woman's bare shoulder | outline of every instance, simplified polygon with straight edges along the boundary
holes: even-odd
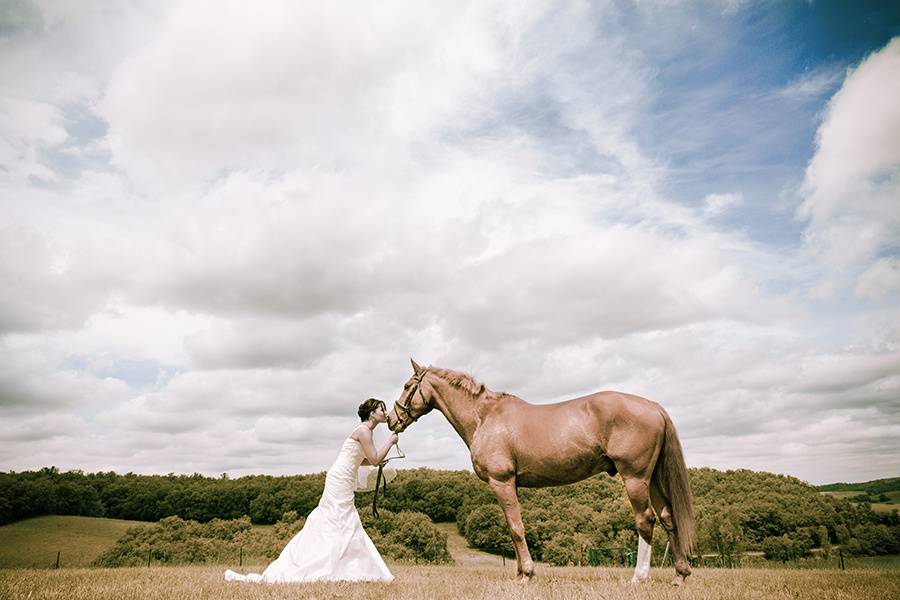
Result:
[[[367,439],[371,440],[373,436],[373,432],[369,428],[364,425],[366,424],[362,424],[352,431],[349,437],[361,441]]]

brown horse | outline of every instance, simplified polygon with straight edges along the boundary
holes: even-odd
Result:
[[[517,558],[518,575],[526,580],[533,576],[534,565],[527,547],[517,494],[517,487],[542,487],[575,483],[602,471],[621,475],[635,515],[639,541],[638,561],[633,581],[642,581],[649,576],[650,546],[656,513],[668,533],[675,560],[676,577],[673,583],[679,586],[691,572],[688,560],[695,534],[691,490],[680,441],[668,413],[658,404],[642,397],[616,392],[601,392],[559,403],[532,405],[511,394],[492,392],[468,374],[432,367],[424,368],[412,361],[414,372],[388,416],[388,428],[399,433],[432,409],[440,410],[468,446],[476,475],[491,486],[506,516]]]

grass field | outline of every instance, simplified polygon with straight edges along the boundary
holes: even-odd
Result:
[[[145,522],[74,516],[46,516],[26,520],[0,527],[0,568],[53,568],[56,562],[56,553],[60,551],[60,566],[65,568],[74,567],[89,567],[90,563],[131,527],[151,525]],[[436,527],[447,535],[448,550],[458,567],[495,568],[514,564],[512,559],[470,548],[453,523],[437,523]],[[799,569],[839,569],[839,561],[836,553],[827,560],[803,559],[783,564],[766,561],[758,557],[743,564],[744,568]],[[845,557],[845,566],[849,569],[896,569],[900,574],[900,556],[862,557]],[[268,559],[244,555],[244,565],[258,571],[268,563]],[[538,563],[538,569],[548,568],[546,563]],[[272,528],[271,524],[253,527]],[[236,555],[234,563],[226,566],[237,567]]]
[[[447,535],[447,547],[448,551],[458,566],[471,567],[501,567],[504,565],[514,564],[509,559],[505,559],[501,556],[480,551],[469,547],[465,539],[458,532],[455,523],[438,523],[434,525],[441,531]]]
[[[152,598],[163,600],[317,598],[339,599],[472,598],[499,600],[623,598],[647,600],[708,599],[762,600],[775,599],[875,600],[900,598],[900,557],[846,558],[847,571],[837,570],[837,561],[812,561],[808,564],[738,569],[696,568],[685,587],[674,588],[668,584],[675,572],[671,567],[652,570],[652,580],[633,590],[629,583],[633,570],[620,568],[560,567],[538,566],[538,578],[527,584],[515,582],[515,563],[469,548],[450,523],[437,525],[448,534],[448,548],[456,563],[450,566],[389,565],[397,578],[392,584],[334,583],[271,585],[227,583],[222,578],[224,566],[166,567],[155,564],[149,568],[91,569],[73,567],[87,564],[127,529],[141,523],[79,517],[42,517],[0,527],[0,567],[0,594],[0,598],[59,599],[74,600]],[[62,550],[61,569],[47,569],[56,563],[56,547]],[[238,570],[244,572],[261,570],[256,565]]]
[[[60,554],[60,567],[86,567],[130,528],[147,524],[142,522],[78,516],[44,516],[24,520],[0,527],[0,568],[21,567],[55,567],[58,551]]]
[[[895,510],[900,511],[900,491],[890,491],[885,493],[889,500],[886,502],[875,502],[871,504],[872,511],[882,513],[889,513]],[[839,499],[851,499],[866,493],[862,490],[851,490],[847,491],[828,491],[819,493]]]
[[[673,574],[672,569],[653,569],[652,580],[633,590],[629,583],[631,569],[602,569],[582,567],[543,568],[536,579],[524,585],[513,579],[515,567],[509,562],[506,567],[478,567],[391,565],[396,580],[390,584],[330,583],[266,585],[224,582],[221,567],[161,567],[117,569],[0,570],[0,598],[89,600],[153,598],[160,600],[193,600],[229,598],[234,600],[315,599],[475,599],[506,600],[555,599],[564,600],[632,598],[646,600],[725,600],[895,600],[900,597],[900,573],[894,570],[811,571],[780,569],[696,569],[684,587],[674,588],[668,583]]]
[[[888,513],[894,510],[900,510],[900,491],[892,491],[884,493],[889,498],[889,502],[881,502],[871,504],[873,510],[877,512]]]
[[[820,494],[830,496],[837,499],[844,499],[853,498],[863,493],[865,493],[861,491],[824,491]]]
[[[25,520],[0,527],[0,568],[48,568],[56,565],[57,552],[60,552],[60,567],[86,567],[131,527],[151,525],[145,522],[74,516],[45,516]],[[457,532],[455,524],[442,522],[436,526],[448,535],[448,549],[458,564],[469,566],[498,566],[503,564],[502,557],[468,548],[465,540]],[[254,567],[267,565],[268,560],[245,555],[245,565]],[[259,525],[254,528],[267,529],[272,525]]]

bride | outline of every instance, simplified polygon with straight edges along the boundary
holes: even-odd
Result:
[[[362,422],[343,443],[337,458],[327,473],[323,493],[318,505],[308,516],[304,527],[287,544],[277,559],[260,574],[243,575],[227,569],[224,576],[227,581],[274,582],[341,581],[393,581],[393,577],[362,525],[354,503],[354,491],[357,480],[357,470],[361,464],[377,465],[383,461],[390,449],[398,440],[397,434],[392,433],[388,442],[377,452],[373,442],[373,429],[387,420],[383,401],[371,398],[359,405],[358,414]]]

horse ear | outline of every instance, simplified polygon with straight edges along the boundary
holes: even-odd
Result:
[[[415,375],[419,375],[423,369],[420,365],[418,365],[411,357],[411,364],[414,370]]]

